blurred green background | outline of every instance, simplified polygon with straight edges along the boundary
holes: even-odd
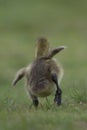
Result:
[[[87,79],[86,75],[87,71],[87,13],[87,1],[85,0],[43,0],[0,0],[0,60],[1,58],[0,65],[0,130],[21,129],[36,130],[43,129],[44,124],[44,129],[57,130],[79,129],[86,130],[87,126],[87,104],[86,106],[87,100],[87,87],[86,89]],[[53,109],[50,103],[46,105],[46,101],[43,99],[41,99],[42,105],[47,106],[43,109],[39,108],[39,110],[28,110],[28,103],[31,104],[31,102],[28,98],[24,89],[24,82],[22,81],[18,84],[16,88],[12,88],[11,84],[15,74],[20,68],[28,65],[34,59],[34,55],[35,43],[38,37],[42,36],[47,37],[51,45],[51,47],[55,47],[60,45],[64,45],[68,47],[68,48],[55,57],[60,61],[63,66],[65,74],[62,82],[61,87],[63,91],[63,107]],[[49,102],[54,102],[53,101],[53,97],[49,97]],[[47,110],[48,106],[50,107],[49,113]],[[56,115],[61,117],[57,119]],[[38,125],[39,122],[42,125]],[[11,120],[14,119],[14,121]]]

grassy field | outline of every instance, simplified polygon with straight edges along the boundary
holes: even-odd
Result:
[[[87,79],[86,75],[87,71],[87,11],[87,0],[80,1],[74,0],[73,1],[69,0],[63,1],[65,0],[38,0],[34,1],[26,0],[0,0],[0,60],[1,58],[0,65],[0,130],[50,130],[78,130],[76,129],[83,130],[87,130]],[[20,67],[27,66],[34,58],[34,52],[36,39],[41,36],[47,37],[51,45],[51,47],[55,47],[61,45],[66,45],[68,48],[55,57],[62,63],[64,70],[64,77],[61,84],[62,92],[63,90],[62,104],[60,107],[56,106],[53,102],[53,95],[48,97],[48,100],[44,99],[40,99],[40,104],[38,109],[33,108],[30,107],[31,101],[28,97],[24,85],[24,80],[18,83],[14,89],[11,84],[15,74]]]

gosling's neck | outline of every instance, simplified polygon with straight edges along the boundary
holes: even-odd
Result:
[[[44,38],[40,38],[36,44],[35,53],[35,58],[40,58],[48,55],[49,49],[49,45],[48,41]]]

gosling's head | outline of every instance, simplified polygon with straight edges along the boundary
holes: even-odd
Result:
[[[47,56],[49,49],[49,43],[47,39],[45,38],[40,38],[37,40],[35,52],[35,57],[38,58],[45,56]]]

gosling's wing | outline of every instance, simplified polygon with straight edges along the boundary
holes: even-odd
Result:
[[[12,84],[14,87],[19,80],[20,80],[24,77],[26,68],[23,68],[19,70],[16,75],[12,83]]]
[[[60,46],[51,50],[50,49],[50,53],[49,51],[47,58],[48,56],[48,59],[53,57],[54,56],[62,50],[66,48],[65,46]]]
[[[39,59],[42,59],[46,60],[50,59],[62,50],[66,48],[65,46],[60,46],[56,48],[54,48],[49,51],[47,56],[44,56]]]

